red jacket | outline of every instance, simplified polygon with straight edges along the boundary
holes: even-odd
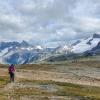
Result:
[[[14,73],[15,70],[13,65],[12,65],[10,66],[9,66],[8,70],[10,73]]]

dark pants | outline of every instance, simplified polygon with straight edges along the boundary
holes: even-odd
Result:
[[[10,82],[13,81],[14,83],[14,73],[10,72],[9,71],[10,77]]]

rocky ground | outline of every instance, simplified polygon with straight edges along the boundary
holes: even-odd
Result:
[[[66,62],[57,64],[40,64],[22,65],[18,65],[16,66],[15,77],[15,82],[10,84],[7,70],[7,67],[4,67],[2,64],[0,67],[0,100],[100,100],[100,62],[98,61],[79,61],[81,62],[74,63],[70,62]]]

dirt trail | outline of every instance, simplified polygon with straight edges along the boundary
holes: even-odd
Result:
[[[3,91],[5,92],[7,96],[7,100],[44,100],[44,99],[47,100],[73,100],[72,97],[66,96],[44,96],[38,95],[40,96],[36,95],[31,96],[33,95],[26,96],[28,95],[24,96],[26,95],[21,96],[17,99],[14,97],[14,89],[17,88],[22,88],[20,89],[25,88],[40,88],[44,90],[43,86],[42,88],[37,85],[36,86],[28,84],[23,84],[16,81],[17,82],[12,83],[8,83],[5,87]],[[53,86],[53,90],[52,88],[51,90],[52,87],[49,87],[51,88],[47,90],[47,88],[44,89],[48,92],[52,92],[51,93],[55,91],[56,93],[56,91]]]
[[[88,76],[83,75],[83,76],[78,75],[72,72],[66,73],[68,72],[59,72],[55,71],[55,72],[50,71],[36,70],[38,71],[34,70],[24,70],[22,69],[19,71],[16,70],[15,75],[15,82],[13,83],[8,83],[4,88],[2,91],[5,92],[6,96],[7,94],[7,100],[18,100],[16,99],[15,99],[13,95],[15,95],[14,93],[14,89],[17,88],[37,88],[42,89],[48,92],[50,92],[50,88],[49,90],[48,87],[44,86],[44,87],[36,85],[26,84],[21,83],[18,81],[22,79],[29,80],[43,80],[41,81],[45,80],[52,81],[50,80],[57,82],[64,82],[77,84],[84,85],[96,86],[100,87],[100,79],[98,78],[96,78]],[[48,98],[47,96],[48,100],[76,100],[74,99],[70,99],[70,97],[55,96],[53,97],[48,96]],[[30,96],[21,96],[19,100],[33,100],[34,97],[34,100],[43,100],[41,99],[36,99],[39,97],[34,96],[33,98],[30,94]],[[1,71],[0,75],[5,75],[6,72],[7,74],[7,69],[2,69],[4,68],[0,69],[0,73]],[[49,85],[49,86],[51,89],[52,87],[51,92],[55,92],[56,91],[56,87],[55,89],[52,85]],[[40,96],[39,98],[45,98],[44,96]]]

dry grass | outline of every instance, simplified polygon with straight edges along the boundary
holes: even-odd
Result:
[[[44,85],[43,84],[47,85],[51,84],[58,87],[56,88],[59,89],[55,92],[50,93],[40,89],[28,88],[21,89],[15,90],[15,93],[19,94],[28,95],[41,95],[48,96],[46,95],[51,96],[66,96],[78,98],[84,98],[84,100],[99,100],[100,98],[100,87],[86,86],[80,85],[69,83],[57,82],[51,81],[47,81],[31,80],[25,80],[23,79],[19,82],[25,84],[31,84],[29,83],[34,84],[40,84]]]
[[[80,85],[71,83],[59,82],[57,80],[57,82],[49,80],[38,80],[25,78],[21,78],[17,77],[16,81],[13,86],[12,88],[11,86],[11,91],[3,91],[3,90],[7,85],[9,83],[9,79],[7,69],[7,65],[0,65],[0,100],[9,100],[7,96],[9,93],[9,96],[16,100],[21,100],[21,97],[30,98],[32,98],[28,100],[34,100],[32,99],[37,100],[52,100],[49,98],[54,96],[57,97],[62,97],[62,99],[56,99],[59,100],[66,100],[66,97],[69,97],[73,99],[71,100],[75,100],[73,98],[80,100],[100,100],[100,87],[91,86],[85,85]],[[45,63],[39,64],[32,64],[20,65],[16,65],[16,69],[17,73],[19,72],[24,73],[25,70],[25,73],[29,73],[29,70],[33,70],[33,73],[30,73],[34,75],[34,71],[46,71],[51,72],[49,71],[58,72],[59,74],[60,70],[61,69],[57,70],[57,69],[63,67],[61,66],[66,66],[63,68],[69,67],[69,69],[71,65],[72,70],[74,70],[72,69],[77,66],[79,67],[86,68],[88,67],[93,68],[100,68],[100,62],[96,60],[81,60],[77,62],[79,63],[72,63],[71,61],[57,62],[50,64]],[[52,85],[55,89],[56,87],[56,91],[48,91],[45,89],[38,87],[34,87],[34,85],[47,86]],[[36,98],[35,97],[39,99],[33,99]]]
[[[0,100],[7,100],[7,96],[5,92],[3,90],[5,86],[6,85],[7,85],[9,81],[8,80],[8,76],[4,75],[6,76],[0,76]]]
[[[80,60],[76,63],[72,63],[71,61],[57,62],[49,64],[45,63],[39,64],[27,64],[23,65],[25,64],[21,65],[16,65],[17,68],[20,69],[35,70],[52,70],[50,69],[54,70],[58,67],[63,66],[67,66],[65,67],[70,66],[77,67],[75,66],[80,67],[89,67],[100,68],[100,61],[90,60],[91,61],[86,60],[88,61]]]

